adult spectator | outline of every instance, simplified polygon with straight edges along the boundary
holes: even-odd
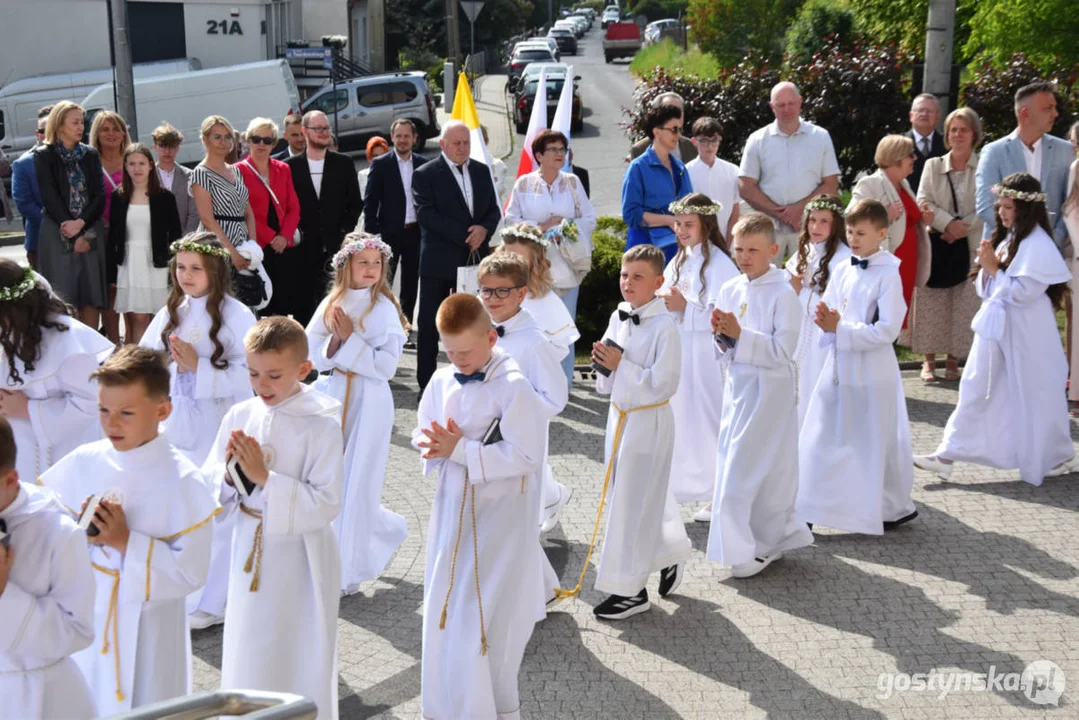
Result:
[[[623,180],[622,193],[622,215],[628,227],[626,249],[641,244],[651,244],[663,250],[669,263],[677,251],[677,242],[674,231],[674,217],[668,209],[669,204],[693,191],[692,183],[684,165],[672,153],[683,133],[682,110],[674,104],[662,104],[648,112],[644,122],[646,130],[652,138],[652,144],[645,152],[630,163]]]
[[[284,161],[271,158],[271,151],[278,138],[278,128],[272,120],[265,118],[254,118],[250,122],[246,132],[251,150],[249,156],[234,167],[239,169],[248,193],[250,207],[255,219],[255,239],[263,250],[263,265],[270,278],[274,291],[267,305],[259,312],[264,315],[290,315],[296,303],[297,271],[300,249],[296,244],[300,215],[300,205],[293,183],[291,169]]]
[[[23,219],[25,236],[24,247],[28,262],[33,269],[38,269],[37,254],[38,238],[43,210],[43,206],[34,165],[34,151],[43,145],[48,115],[53,106],[42,107],[38,112],[35,146],[12,163],[12,197]]]
[[[0,213],[8,223],[14,220],[14,203],[8,195],[6,185],[0,180]],[[0,179],[11,176],[12,172],[12,163],[5,153],[0,148]]]
[[[689,162],[697,157],[698,153],[697,149],[687,136],[678,137],[678,142],[670,153],[684,164]],[[677,107],[685,115],[684,99],[676,92],[665,92],[654,98],[650,104],[649,110],[653,110],[661,106],[668,105]],[[628,160],[631,161],[641,156],[652,145],[653,139],[646,127],[646,136],[635,143],[631,148]]]
[[[569,152],[570,172],[580,180],[586,195],[590,198],[590,178],[588,170],[581,166],[574,164],[573,156],[573,152],[571,149]]]
[[[933,94],[923,93],[915,97],[909,115],[912,129],[904,134],[911,138],[914,143],[916,157],[909,183],[916,192],[920,189],[920,182],[927,159],[943,156],[947,150],[944,139],[936,129],[940,116],[939,100]]]
[[[290,114],[284,118],[283,127],[283,139],[287,145],[272,155],[273,159],[286,160],[290,157],[302,154],[306,148],[306,139],[302,130],[303,117],[298,114]]]
[[[157,172],[162,187],[170,191],[176,203],[183,230],[185,234],[195,231],[199,223],[199,216],[190,192],[190,182],[191,170],[176,163],[175,159],[180,146],[184,140],[182,133],[168,123],[164,123],[155,128],[151,135],[157,157]]]
[[[248,239],[256,237],[256,223],[254,214],[249,202],[249,192],[239,172],[226,159],[233,155],[236,133],[228,120],[222,116],[212,115],[203,120],[200,131],[205,151],[204,159],[191,171],[191,190],[200,220],[198,230],[211,232],[228,251],[234,269],[241,270],[248,268],[249,261],[240,254],[237,248]]]
[[[426,163],[415,171],[412,180],[413,199],[421,232],[417,367],[417,376],[421,394],[436,368],[439,338],[435,322],[438,307],[457,285],[457,268],[477,263],[490,252],[490,238],[502,217],[489,168],[485,164],[470,159],[471,145],[469,127],[459,120],[450,120],[443,125],[440,141],[441,159]]]
[[[297,300],[292,313],[294,318],[306,326],[323,296],[329,271],[328,261],[341,246],[344,236],[355,229],[363,206],[356,173],[351,158],[328,150],[331,130],[327,116],[319,111],[311,111],[304,115],[302,128],[306,141],[306,151],[286,160],[292,172],[293,183],[300,203],[300,226],[303,237],[295,282]]]
[[[393,152],[375,160],[371,163],[364,200],[364,221],[367,232],[380,235],[393,251],[388,275],[391,285],[398,270],[402,273],[400,283],[400,301],[403,313],[411,322],[414,316],[419,279],[419,267],[421,235],[412,192],[414,172],[429,160],[413,152],[417,136],[415,125],[409,119],[398,119],[391,126],[391,138],[394,148]],[[414,342],[410,332],[409,345]]]
[[[389,145],[385,139],[378,136],[369,139],[365,151],[368,166],[359,172],[357,176],[360,193],[362,198],[366,199],[366,188],[371,169],[371,164],[377,158],[389,153]],[[359,230],[364,229],[364,217],[362,214],[357,229]]]
[[[106,196],[103,172],[97,151],[81,142],[84,130],[84,112],[82,107],[71,101],[61,101],[54,106],[48,117],[44,144],[34,150],[35,171],[44,209],[38,239],[38,260],[40,272],[50,283],[54,292],[78,309],[80,321],[96,329],[108,299],[106,264],[106,239],[102,218]]]
[[[980,305],[980,300],[968,277],[982,233],[982,222],[975,211],[975,174],[979,159],[976,150],[983,137],[981,121],[975,112],[967,107],[949,113],[944,126],[944,142],[948,151],[944,156],[927,160],[917,194],[918,205],[927,205],[932,212],[931,253],[931,268],[927,285],[915,288],[911,348],[926,356],[921,375],[928,383],[936,380],[936,353],[947,353],[944,380],[959,380],[958,359],[968,356],[973,340],[971,322]]]
[[[693,143],[698,149],[699,156],[685,165],[695,192],[706,194],[712,201],[721,204],[721,209],[717,216],[718,226],[729,246],[731,241],[731,231],[739,219],[741,198],[738,193],[739,169],[737,165],[718,158],[717,153],[722,140],[722,129],[717,119],[709,117],[701,117],[694,122],[692,133]]]
[[[794,83],[782,82],[772,88],[769,104],[776,120],[751,134],[746,143],[739,171],[739,194],[751,207],[772,217],[777,223],[777,242],[781,248],[775,259],[776,266],[783,268],[786,257],[796,252],[805,203],[819,194],[837,195],[839,168],[831,137],[827,130],[801,118],[802,97]]]
[[[908,321],[914,288],[924,286],[928,279],[931,265],[931,253],[929,240],[925,225],[933,221],[934,215],[928,205],[920,208],[907,179],[912,171],[915,157],[912,139],[904,135],[887,135],[879,141],[874,158],[878,168],[876,172],[860,179],[852,190],[851,206],[863,199],[876,200],[887,208],[890,223],[888,235],[881,243],[881,249],[891,252],[901,261],[899,269],[904,297],[908,310],[903,325],[904,330],[900,337],[903,345],[909,345]]]
[[[536,225],[545,233],[557,228],[566,220],[576,223],[578,234],[576,241],[567,240],[561,234],[554,234],[546,249],[555,291],[573,319],[576,313],[580,284],[590,269],[593,248],[592,234],[596,226],[597,215],[579,179],[574,175],[562,171],[568,151],[568,140],[562,132],[543,129],[532,142],[532,152],[539,165],[539,169],[518,178],[512,189],[505,219],[507,225],[526,222]],[[568,383],[572,384],[574,365],[574,352],[571,344],[569,354],[564,358],[562,364]]]
[[[1054,84],[1040,81],[1021,87],[1015,94],[1014,106],[1018,127],[1009,135],[986,145],[981,153],[976,173],[977,214],[983,219],[983,239],[991,238],[995,225],[995,197],[991,189],[1011,173],[1026,172],[1039,179],[1042,189],[1047,195],[1046,207],[1056,244],[1064,255],[1068,234],[1061,209],[1068,192],[1068,171],[1075,157],[1069,142],[1049,134],[1058,115]]]
[[[119,114],[111,111],[100,111],[94,116],[89,135],[90,145],[97,151],[101,160],[104,176],[106,198],[104,212],[102,218],[106,233],[109,229],[111,217],[111,202],[113,194],[120,188],[123,176],[123,156],[130,142],[128,129],[124,120]],[[116,292],[115,278],[109,277],[108,303],[102,315],[101,323],[106,336],[111,342],[118,343],[120,339],[119,315],[113,309]]]

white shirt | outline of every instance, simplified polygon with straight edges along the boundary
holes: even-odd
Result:
[[[451,160],[442,152],[442,157],[444,161],[448,165],[455,180],[465,200],[466,205],[471,215],[474,215],[473,191],[469,169],[469,161],[467,160],[460,166],[461,170],[458,169],[458,165]]]
[[[176,170],[175,165],[171,171],[164,170],[160,165],[157,168],[162,187],[171,191]]]
[[[403,159],[394,151],[404,190],[406,208],[404,221],[406,225],[417,222],[411,188],[414,165],[413,155],[410,154],[409,159]]]
[[[314,160],[308,157],[307,160],[312,181],[317,197],[320,197],[320,193],[325,160]]]
[[[686,164],[686,168],[689,174],[694,190],[705,194],[713,201],[722,204],[722,210],[716,214],[722,236],[727,239],[729,222],[733,209],[741,200],[738,190],[739,167],[717,157],[710,168],[698,157]]]
[[[932,149],[933,132],[926,136],[921,135],[918,131],[912,128],[911,132],[914,137],[914,142],[918,151],[927,156]]]
[[[1040,137],[1033,145],[1033,149],[1029,148],[1020,138],[1017,129],[1010,135],[1018,141],[1022,151],[1026,166],[1026,171],[1041,183],[1041,169],[1043,153],[1043,141],[1044,137]]]
[[[824,178],[839,175],[839,168],[832,140],[828,131],[802,119],[798,128],[793,134],[788,135],[779,131],[778,122],[774,122],[752,133],[746,143],[739,172],[740,176],[756,180],[762,192],[776,204],[785,205],[797,202],[809,196],[821,183]],[[781,224],[780,232],[798,232],[796,228]]]

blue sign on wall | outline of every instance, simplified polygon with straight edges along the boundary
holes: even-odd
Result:
[[[286,59],[321,60],[325,69],[332,69],[333,63],[332,48],[286,48],[285,55]]]

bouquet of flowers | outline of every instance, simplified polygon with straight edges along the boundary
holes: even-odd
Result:
[[[577,243],[579,236],[577,224],[571,219],[564,219],[561,223],[549,229],[545,234],[546,237],[549,241],[556,242],[560,239],[570,243]]]

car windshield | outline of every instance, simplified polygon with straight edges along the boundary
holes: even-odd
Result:
[[[553,59],[549,50],[536,48],[534,49],[523,49],[517,52],[516,59],[527,60]]]
[[[555,28],[548,32],[552,36],[559,36],[566,37],[571,35],[572,33],[568,30],[560,28]]]
[[[560,96],[565,80],[565,76],[559,77],[548,78],[546,83],[547,87],[547,97],[556,99]],[[524,95],[529,96],[533,96],[536,94],[538,85],[538,77],[525,82]]]

